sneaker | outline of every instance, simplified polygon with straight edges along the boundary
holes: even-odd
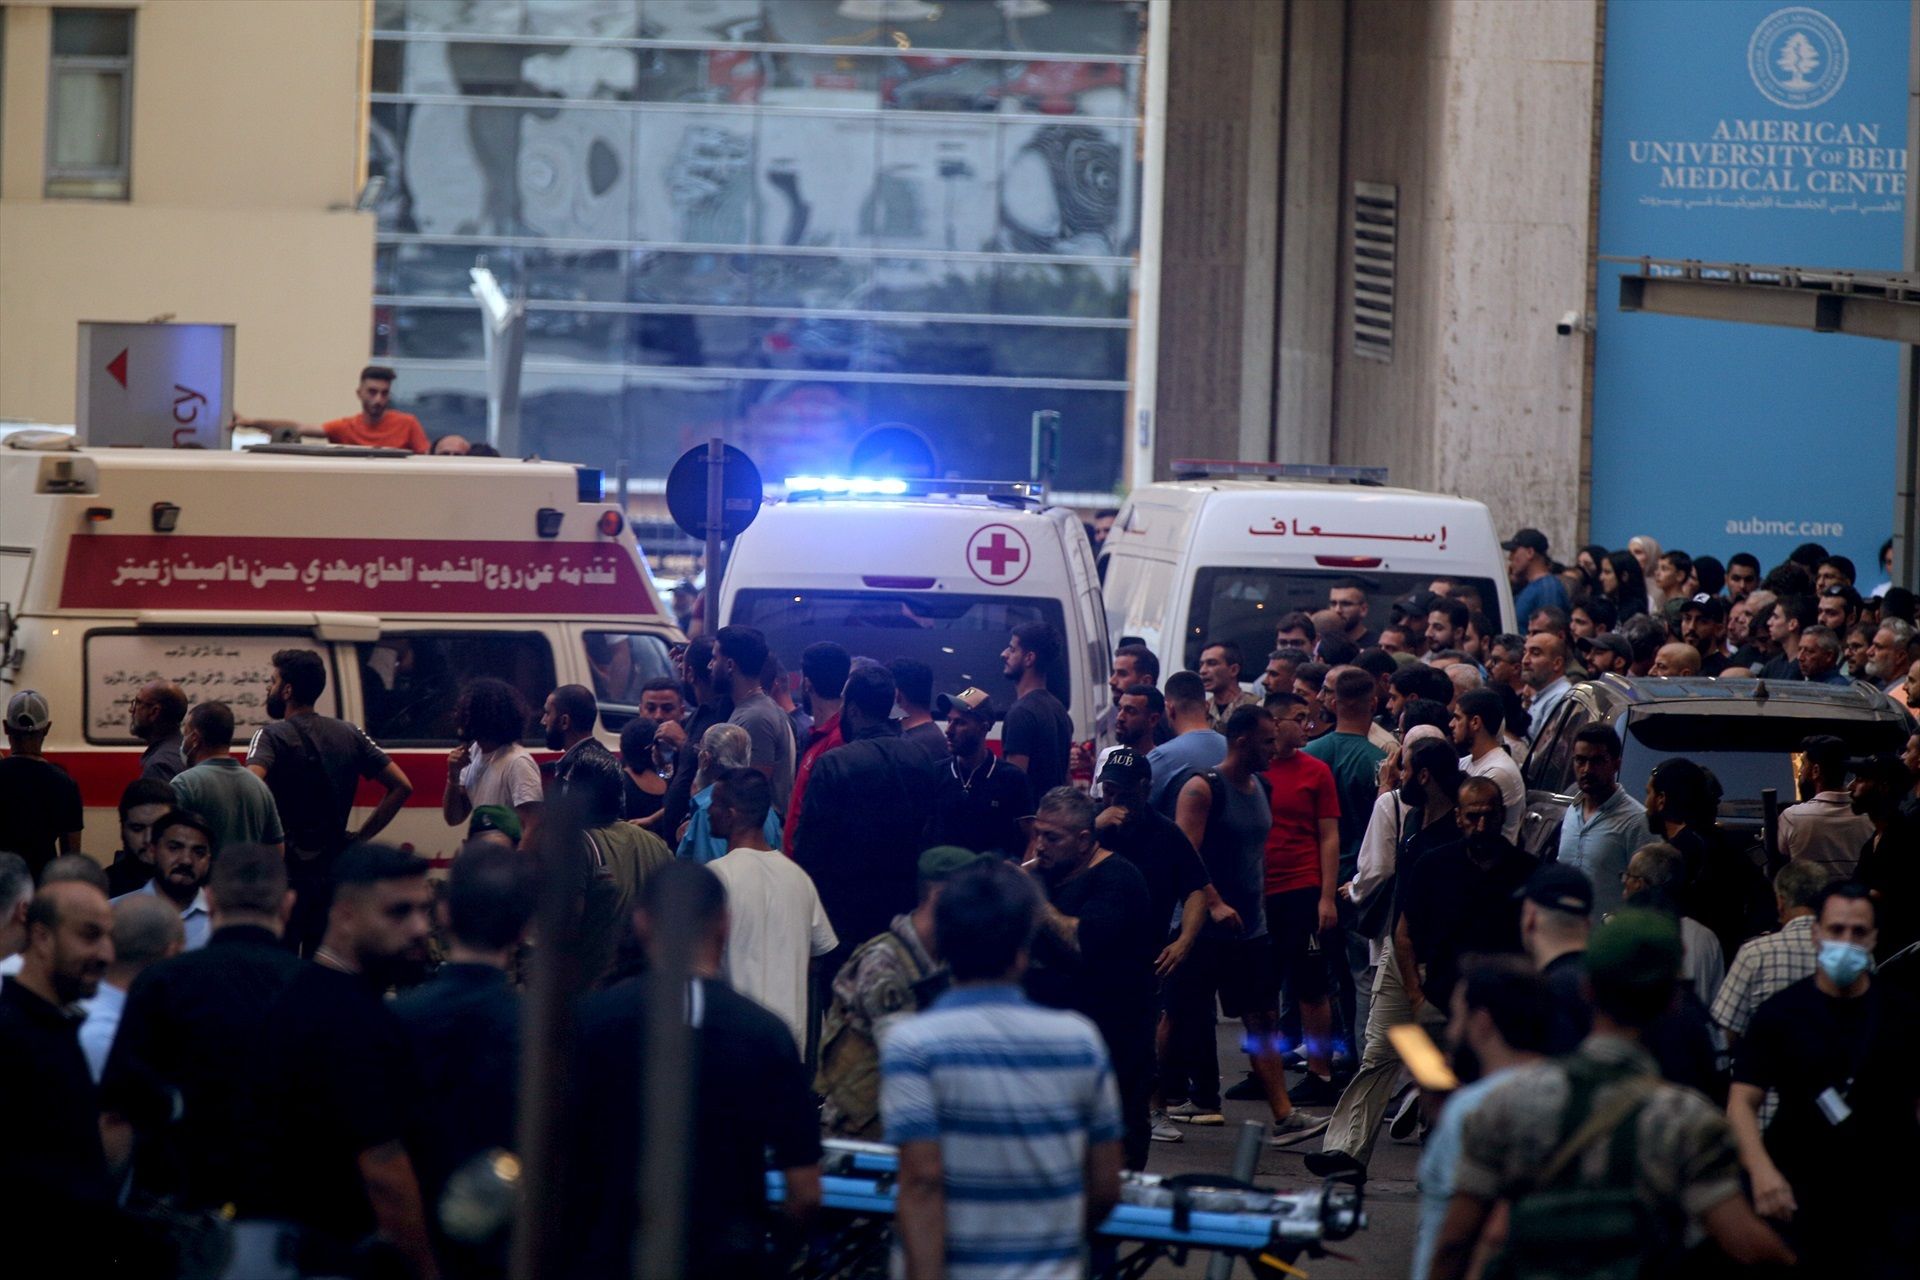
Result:
[[[1176,1143],[1183,1141],[1184,1136],[1180,1128],[1170,1119],[1167,1111],[1160,1110],[1150,1113],[1150,1137],[1153,1142]]]
[[[1266,1095],[1264,1086],[1257,1076],[1249,1072],[1243,1079],[1225,1090],[1223,1095],[1227,1100],[1246,1101],[1266,1101]]]
[[[1322,1133],[1329,1127],[1331,1117],[1325,1116],[1314,1117],[1297,1109],[1290,1112],[1284,1119],[1273,1122],[1271,1135],[1267,1141],[1271,1147],[1289,1147]]]
[[[1295,1106],[1318,1107],[1329,1107],[1337,1105],[1343,1090],[1329,1079],[1309,1074],[1297,1084],[1289,1087],[1288,1096]]]
[[[1309,1065],[1304,1055],[1297,1050],[1289,1050],[1281,1057],[1285,1068],[1290,1071],[1298,1071],[1307,1070]]]
[[[1208,1107],[1190,1102],[1185,1102],[1169,1107],[1165,1114],[1171,1119],[1191,1124],[1206,1126],[1219,1126],[1224,1124],[1224,1117],[1218,1106]]]
[[[1402,1103],[1389,1122],[1388,1131],[1391,1138],[1401,1142],[1413,1137],[1420,1122],[1419,1095],[1417,1088],[1409,1088],[1406,1092]]]

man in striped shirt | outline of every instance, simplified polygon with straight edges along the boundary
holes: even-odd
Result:
[[[1087,1236],[1118,1200],[1122,1131],[1114,1074],[1099,1032],[1081,1015],[1040,1008],[1027,1001],[1020,987],[1038,917],[1039,896],[1026,876],[1006,863],[992,863],[954,875],[935,903],[935,945],[956,985],[927,1011],[892,1028],[881,1046],[881,1107],[886,1140],[899,1148],[895,1276],[1050,1280],[1084,1275]]]

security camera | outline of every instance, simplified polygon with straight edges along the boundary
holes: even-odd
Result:
[[[1584,332],[1588,327],[1586,319],[1582,314],[1576,311],[1569,310],[1564,312],[1556,324],[1556,333],[1560,336],[1568,336],[1577,331]]]

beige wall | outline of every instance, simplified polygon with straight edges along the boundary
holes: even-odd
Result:
[[[1171,55],[1160,384],[1161,458],[1239,448],[1240,458],[1387,465],[1395,483],[1482,499],[1503,531],[1529,524],[1546,530],[1557,551],[1572,548],[1585,501],[1580,461],[1585,411],[1587,337],[1555,335],[1559,316],[1587,308],[1598,0],[1273,0],[1251,16],[1209,0],[1175,0]],[[1389,363],[1354,356],[1351,326],[1351,191],[1355,181],[1398,186],[1399,224],[1394,352]],[[1235,157],[1262,153],[1279,157],[1278,172],[1242,165]],[[1282,89],[1276,103],[1250,89],[1263,76]],[[1278,42],[1262,38],[1279,16]],[[1255,314],[1272,303],[1277,324]]]
[[[362,132],[362,4],[357,0],[149,0],[135,9],[130,201],[42,200],[50,17],[48,7],[1,0],[6,64],[0,86],[0,418],[72,420],[78,320],[137,321],[172,312],[181,321],[236,324],[236,404],[244,414],[317,420],[351,411],[354,376],[370,348],[373,216],[353,212]]]
[[[1584,421],[1586,336],[1555,334],[1558,317],[1587,307],[1597,0],[1445,0],[1418,6],[1391,0],[1355,0],[1352,62],[1348,91],[1349,180],[1399,183],[1402,239],[1396,294],[1395,353],[1391,365],[1344,356],[1335,445],[1336,461],[1387,464],[1407,482],[1485,501],[1503,533],[1526,524],[1545,530],[1558,555],[1572,550],[1584,504],[1579,462]],[[1343,293],[1341,351],[1351,351],[1343,328],[1350,322]]]

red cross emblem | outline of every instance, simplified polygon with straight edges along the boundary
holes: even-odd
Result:
[[[1030,544],[1016,528],[1003,524],[992,524],[977,530],[970,538],[967,550],[968,567],[978,579],[990,585],[998,586],[1009,585],[1020,580],[1028,569],[1031,559]]]

